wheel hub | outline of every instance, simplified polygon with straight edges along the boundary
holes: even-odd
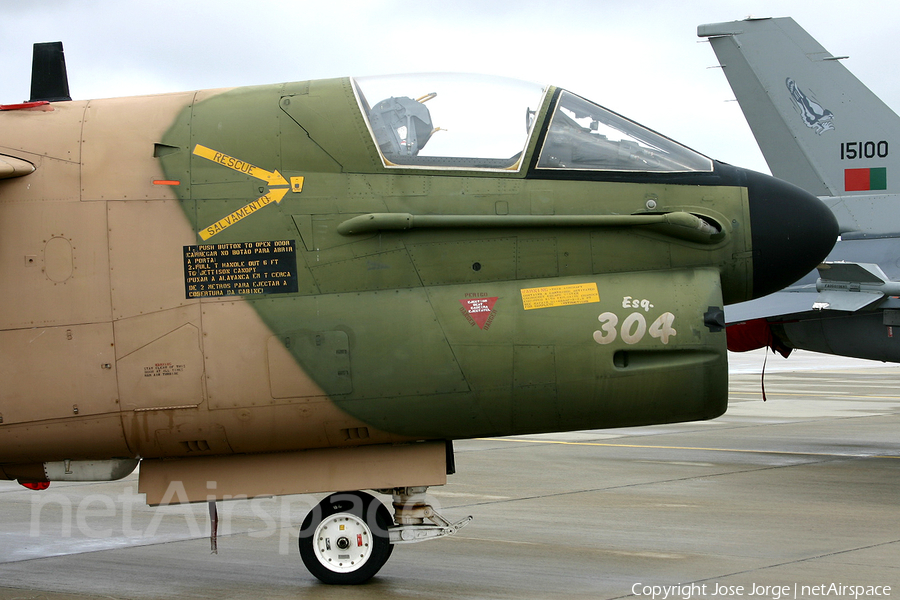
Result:
[[[322,565],[334,572],[345,573],[357,570],[367,561],[372,552],[371,531],[362,519],[347,513],[339,513],[324,519],[315,530],[315,541],[316,557]]]

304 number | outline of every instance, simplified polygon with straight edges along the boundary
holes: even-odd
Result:
[[[667,344],[670,337],[676,335],[676,331],[673,326],[675,316],[669,312],[665,312],[653,321],[648,327],[647,322],[643,314],[639,312],[633,312],[623,319],[620,326],[618,316],[611,312],[603,312],[598,318],[601,324],[601,328],[593,333],[593,339],[599,344],[605,345],[613,342],[619,337],[627,344],[635,344],[642,340],[647,333],[653,338],[659,339],[662,344]]]

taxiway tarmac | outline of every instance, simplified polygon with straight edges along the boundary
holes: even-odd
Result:
[[[716,586],[732,586],[725,598],[774,599],[774,594],[751,595],[751,585],[790,587],[790,597],[834,599],[854,596],[814,593],[816,585],[890,586],[889,596],[858,596],[881,599],[900,596],[900,367],[807,354],[792,364],[769,356],[765,384],[768,402],[761,400],[760,353],[732,360],[731,403],[726,415],[711,422],[456,442],[457,473],[444,488],[430,490],[437,506],[452,521],[471,514],[476,519],[451,539],[397,547],[390,561],[370,584],[350,589],[320,585],[303,567],[297,554],[295,530],[313,498],[301,496],[219,504],[218,554],[211,555],[206,506],[147,508],[136,493],[136,477],[105,484],[55,484],[46,492],[30,492],[11,482],[0,482],[0,598],[351,598],[434,599],[465,598],[650,598],[652,586],[697,583],[693,597],[717,600]]]

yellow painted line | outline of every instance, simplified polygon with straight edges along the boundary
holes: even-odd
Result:
[[[799,393],[777,392],[770,392],[766,391],[766,397],[778,396],[787,397],[797,397],[807,399],[811,398],[822,399],[832,399],[835,401],[840,401],[848,399],[867,399],[892,400],[896,402],[900,402],[900,397],[896,396],[858,395],[843,394],[839,391],[824,393],[811,393],[807,392]],[[751,399],[757,399],[761,398],[759,390],[755,392],[750,391],[744,392],[731,391],[729,397],[745,397]]]
[[[481,441],[490,441],[516,443],[552,444],[563,445],[633,448],[677,450],[704,451],[761,454],[837,457],[858,458],[879,458],[900,459],[900,456],[878,455],[869,455],[807,452],[772,450],[762,450],[698,447],[667,446],[649,445],[603,443],[599,442],[571,442],[555,440],[543,440],[512,438],[476,438]]]
[[[279,186],[289,186],[288,182],[277,170],[270,172],[246,162],[198,144],[194,148],[193,154],[217,163],[235,171],[243,173],[266,182],[270,185]]]
[[[248,204],[200,231],[199,232],[200,237],[205,241],[227,228],[268,205],[273,202],[279,203],[287,192],[289,188],[277,188],[271,190],[264,196]]]

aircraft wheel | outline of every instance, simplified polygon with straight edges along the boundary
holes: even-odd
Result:
[[[356,585],[366,582],[377,573],[389,558],[393,548],[389,541],[387,528],[394,523],[387,508],[378,500],[365,492],[343,492],[330,495],[320,502],[304,519],[299,540],[300,555],[309,572],[326,584]]]

